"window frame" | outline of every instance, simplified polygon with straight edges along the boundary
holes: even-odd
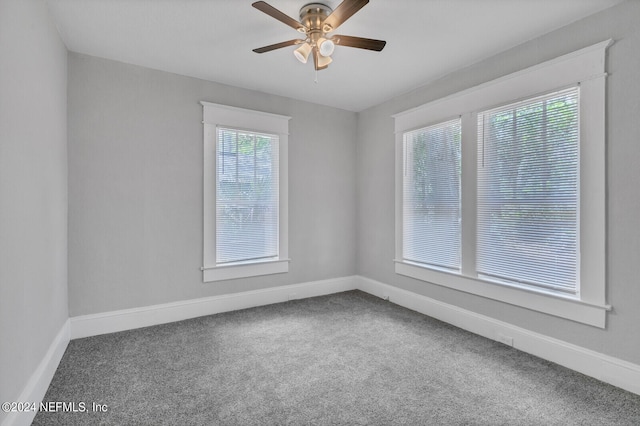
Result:
[[[203,273],[203,282],[219,281],[288,272],[290,260],[288,250],[288,145],[289,123],[291,117],[287,116],[229,106],[202,101],[203,111],[203,159],[204,163],[203,178],[203,265],[201,269]],[[274,135],[278,137],[279,212],[278,229],[278,256],[274,258],[220,264],[216,263],[216,163],[217,127]]]
[[[606,220],[605,129],[606,75],[605,68],[606,50],[614,41],[607,40],[602,42],[412,109],[392,116],[395,121],[396,206],[395,215],[395,273],[412,278],[601,328],[606,326],[606,313],[612,307],[606,303],[606,246],[605,232]],[[477,113],[496,107],[564,89],[580,84],[579,209],[579,295],[573,296],[536,288],[500,283],[479,278],[476,273],[477,143]],[[462,211],[462,267],[460,273],[441,270],[403,260],[403,211],[403,142],[405,133],[457,115],[462,119],[462,176],[461,187]]]

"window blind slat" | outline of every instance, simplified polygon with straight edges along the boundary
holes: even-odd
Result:
[[[278,257],[278,187],[278,137],[274,135],[260,134],[218,127],[217,131],[216,160],[216,263],[220,264]]]
[[[578,292],[577,276],[578,266],[578,204],[579,88],[575,87],[536,98],[478,113],[478,142],[477,257],[476,269],[479,276],[508,282],[525,284],[573,294]]]

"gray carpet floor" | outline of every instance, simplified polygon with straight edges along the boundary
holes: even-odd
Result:
[[[640,397],[578,373],[358,291],[354,291],[214,315],[174,323],[71,341],[43,401],[84,402],[87,412],[37,413],[35,425],[361,425],[640,425]],[[93,403],[106,405],[107,412],[92,412]]]

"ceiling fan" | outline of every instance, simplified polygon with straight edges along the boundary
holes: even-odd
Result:
[[[315,69],[320,70],[327,68],[332,61],[331,56],[336,45],[377,51],[381,51],[386,46],[386,41],[343,35],[329,35],[337,28],[369,2],[369,0],[344,0],[333,10],[328,6],[322,3],[308,3],[300,9],[300,21],[295,20],[262,0],[252,4],[253,7],[295,29],[306,36],[304,39],[294,39],[254,49],[255,53],[263,53],[289,46],[300,45],[293,53],[300,62],[306,63],[309,56],[313,57]]]

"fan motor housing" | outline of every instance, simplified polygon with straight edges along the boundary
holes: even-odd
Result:
[[[303,6],[300,10],[300,21],[305,27],[309,29],[309,33],[322,31],[322,22],[332,13],[332,9],[327,5],[320,3],[310,3]]]

